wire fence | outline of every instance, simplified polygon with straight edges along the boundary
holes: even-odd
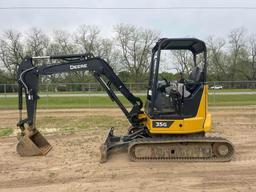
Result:
[[[115,106],[111,101],[101,86],[97,83],[54,83],[50,84],[42,84],[38,87],[40,92],[39,94],[41,98],[39,102],[40,107],[47,108],[59,108],[94,107],[110,107]],[[209,88],[209,102],[210,106],[213,105],[256,105],[256,81],[216,81],[212,82],[208,82]],[[8,109],[17,108],[17,92],[18,88],[17,84],[0,84],[0,109]],[[146,83],[126,83],[127,88],[133,93],[138,96],[145,100],[148,84]],[[121,97],[121,98],[126,106],[130,104]]]
[[[102,92],[104,91],[102,87],[97,83],[92,82],[90,83],[58,83],[44,84],[40,84],[39,88],[41,92],[50,92],[54,93],[67,92]],[[252,90],[256,89],[256,81],[211,81],[213,82],[208,82],[209,88],[212,89],[218,90],[219,89],[231,90],[232,89],[252,89]],[[132,92],[143,92],[147,90],[148,84],[146,83],[125,83],[128,89]],[[17,84],[0,84],[0,94],[17,93],[18,88]]]

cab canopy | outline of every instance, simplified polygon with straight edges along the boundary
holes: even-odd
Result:
[[[203,52],[206,52],[206,46],[204,42],[198,39],[194,38],[161,38],[156,44],[153,49],[153,52],[156,52],[158,49],[163,50],[189,50],[195,55],[199,54]]]

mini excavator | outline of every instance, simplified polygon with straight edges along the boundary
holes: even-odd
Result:
[[[147,95],[143,111],[143,103],[141,99],[133,95],[115,73],[109,64],[101,58],[88,54],[33,57],[26,57],[20,65],[18,70],[19,102],[20,119],[17,125],[20,128],[21,132],[17,146],[17,153],[21,156],[45,155],[53,148],[36,127],[36,112],[37,106],[39,77],[43,75],[50,75],[60,73],[66,73],[78,71],[89,71],[104,89],[113,102],[115,102],[125,115],[131,125],[126,136],[115,136],[113,127],[108,132],[106,138],[100,148],[101,158],[100,162],[106,162],[111,151],[116,148],[125,147],[128,151],[129,158],[134,161],[230,161],[234,153],[234,148],[231,142],[224,138],[211,136],[207,134],[211,129],[211,115],[208,111],[208,86],[206,81],[207,73],[207,50],[204,42],[194,38],[163,38],[156,43],[152,50]],[[159,72],[161,52],[168,50],[186,50],[192,53],[194,66],[187,78],[182,77],[179,81],[170,81],[160,76]],[[116,94],[114,90],[118,90],[131,104],[133,108],[127,109]],[[35,59],[49,59],[52,63],[35,67],[33,63]],[[22,119],[23,91],[25,92],[27,118]],[[203,55],[201,66],[197,63],[198,54]]]

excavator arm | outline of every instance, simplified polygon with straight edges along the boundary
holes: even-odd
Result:
[[[79,54],[75,55],[49,56],[30,58],[32,57],[26,57],[20,65],[18,71],[18,76],[19,92],[18,90],[19,101],[20,119],[17,125],[21,130],[21,139],[17,146],[17,151],[21,156],[42,155],[46,154],[51,148],[50,144],[46,140],[39,132],[36,128],[36,117],[37,101],[39,98],[38,93],[39,77],[43,75],[51,75],[61,73],[67,73],[79,71],[89,71],[106,91],[108,95],[119,107],[133,126],[138,126],[140,123],[138,116],[141,112],[143,104],[140,98],[134,96],[127,88],[115,73],[110,65],[105,61],[99,57],[95,57],[91,54]],[[113,90],[113,85],[132,105],[132,109],[128,110],[122,103]],[[50,61],[57,61],[57,63],[38,66],[34,66],[33,61],[36,59],[50,59]],[[24,89],[25,94],[27,114],[27,118],[22,120],[23,94]],[[24,128],[26,124],[27,128]]]
[[[27,113],[28,117],[26,121],[30,126],[34,123],[37,101],[39,98],[38,94],[38,90],[39,76],[44,75],[49,75],[61,73],[68,73],[78,71],[88,71],[92,73],[92,74],[104,89],[112,100],[117,104],[126,116],[129,121],[133,126],[139,123],[138,119],[138,115],[141,111],[143,105],[141,99],[135,96],[130,92],[119,78],[115,73],[112,68],[107,62],[100,58],[94,57],[90,54],[84,55],[73,55],[57,56],[41,57],[46,58],[53,60],[59,60],[64,61],[56,64],[49,64],[36,67],[33,64],[33,58],[26,57],[20,66],[18,71],[19,93],[19,109],[22,110],[22,87],[25,91],[26,99]],[[113,90],[111,84],[132,104],[132,108],[129,112],[118,98]],[[40,58],[38,57],[34,59]]]

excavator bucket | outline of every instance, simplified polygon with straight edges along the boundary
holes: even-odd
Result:
[[[19,141],[16,147],[16,149],[17,153],[21,156],[37,156],[46,155],[52,148],[52,147],[49,143],[44,137],[38,130],[35,130],[32,134],[30,133],[26,134],[26,133],[19,138]]]

